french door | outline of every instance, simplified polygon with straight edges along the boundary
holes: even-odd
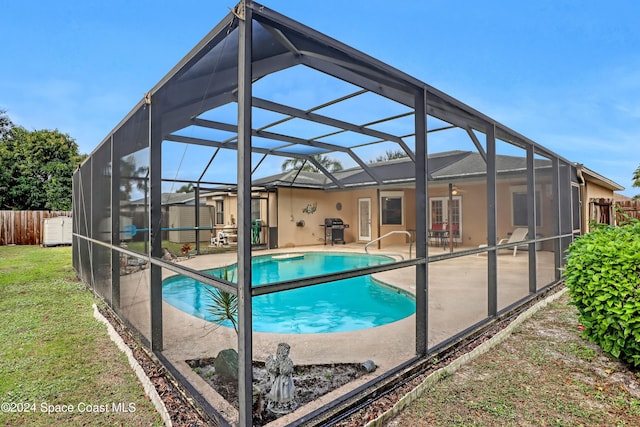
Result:
[[[459,243],[461,240],[462,233],[461,214],[461,196],[454,196],[450,206],[448,197],[434,197],[430,198],[430,229],[435,230],[449,230],[449,223],[451,223],[451,228],[453,231],[454,240]]]
[[[363,241],[371,241],[371,198],[358,198],[358,240]]]

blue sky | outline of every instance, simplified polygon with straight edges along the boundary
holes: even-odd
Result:
[[[640,12],[640,3],[632,0],[593,1],[589,0],[540,0],[532,2],[423,0],[396,2],[378,0],[360,1],[326,0],[318,1],[265,0],[260,3],[350,45],[432,85],[572,161],[578,162],[626,187],[622,193],[633,197],[640,189],[632,187],[632,174],[640,164],[640,33],[637,22]],[[0,69],[0,109],[6,110],[13,122],[29,129],[57,129],[74,137],[83,153],[91,152],[145,94],[235,5],[236,1],[186,0],[178,2],[142,0],[98,2],[72,1],[4,1],[0,15],[0,37],[3,41],[3,60]]]

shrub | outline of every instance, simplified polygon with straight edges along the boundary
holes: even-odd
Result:
[[[621,227],[599,226],[593,231],[575,240],[569,247],[565,275],[565,280],[573,301],[579,312],[579,320],[585,328],[583,333],[584,337],[597,344],[608,354],[634,366],[640,366],[640,221],[634,220]]]

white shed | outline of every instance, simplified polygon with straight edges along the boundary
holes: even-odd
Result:
[[[43,221],[43,246],[70,245],[72,244],[72,218],[64,216],[45,218]]]

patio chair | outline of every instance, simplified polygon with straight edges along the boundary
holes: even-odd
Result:
[[[444,243],[443,243],[446,231],[443,227],[445,225],[441,223],[434,223],[428,231],[428,240],[430,246],[444,246]]]
[[[211,240],[210,246],[215,247],[221,247],[224,245],[228,245],[229,241],[228,234],[223,231],[218,231],[216,235],[212,235]]]
[[[525,240],[527,238],[528,230],[529,229],[522,227],[516,228],[508,238],[503,238],[497,243],[498,245],[506,243],[513,243]],[[517,256],[517,250],[519,246],[513,246],[513,256]]]
[[[218,246],[225,246],[229,245],[229,235],[224,231],[219,231],[217,235],[218,242]]]

